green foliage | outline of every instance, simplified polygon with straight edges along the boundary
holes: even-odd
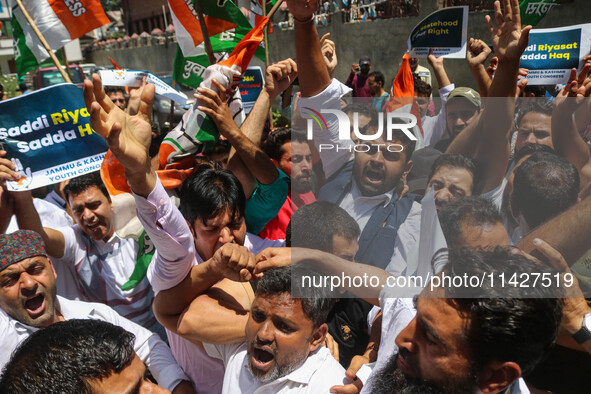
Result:
[[[101,3],[105,11],[116,11],[120,10],[121,6],[121,0],[101,0]]]
[[[290,120],[281,114],[281,113],[278,109],[274,109],[272,113],[273,126],[274,128],[289,127],[290,125]]]
[[[0,82],[3,86],[8,98],[11,98],[21,94],[18,88],[18,80],[16,75],[8,75],[0,74]]]

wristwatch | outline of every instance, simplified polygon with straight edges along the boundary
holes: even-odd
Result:
[[[588,340],[591,339],[591,313],[587,313],[589,314],[584,315],[583,321],[581,329],[574,334],[572,335],[575,340],[578,344],[582,344]]]

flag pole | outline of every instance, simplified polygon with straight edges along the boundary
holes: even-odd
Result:
[[[264,35],[263,38],[264,42],[265,58],[265,71],[268,67],[269,65],[268,38],[268,24],[263,31]],[[274,125],[273,124],[273,115],[272,102],[269,108],[269,120],[270,130],[273,130]],[[263,14],[264,17],[269,17],[267,16],[266,5],[266,0],[262,0],[262,4]]]
[[[174,112],[175,104],[174,100],[171,99],[171,107],[169,117],[169,128],[168,132],[170,132],[172,130],[174,121]],[[176,88],[176,82],[173,78],[171,85],[175,90]]]
[[[279,8],[283,2],[283,0],[277,0],[276,4],[275,4],[266,16],[267,18],[271,18]]]
[[[65,46],[61,48],[61,49],[64,61],[64,66],[65,64],[66,71],[70,79],[71,80],[72,80],[72,76],[71,71],[69,67],[69,65],[66,54]]]
[[[276,3],[268,13],[266,11],[266,0],[262,0],[263,14],[264,16],[270,19],[279,8],[283,1],[284,0],[278,0]],[[268,25],[264,30],[264,34],[265,56],[265,68],[267,68],[269,64],[268,39],[268,34],[267,36],[268,29]],[[273,123],[273,111],[271,106],[269,110],[269,117],[270,129],[272,130],[274,126]]]
[[[216,63],[208,32],[200,2],[201,0],[193,2],[195,10],[197,14],[202,33],[204,46],[207,54],[210,65],[212,65]]]
[[[35,24],[33,20],[28,12],[25,8],[21,0],[16,0],[17,4],[21,10],[24,16],[31,26],[31,27],[50,56],[52,60],[56,66],[58,70],[66,82],[71,83],[73,82],[70,78],[62,68],[59,61],[51,49],[49,45]]]

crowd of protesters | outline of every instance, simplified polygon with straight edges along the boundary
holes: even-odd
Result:
[[[98,75],[84,81],[84,98],[94,131],[103,137],[123,169],[131,193],[111,196],[99,172],[55,184],[49,194],[7,191],[6,182],[21,178],[6,151],[0,151],[0,393],[84,392],[261,393],[587,393],[591,388],[591,307],[586,300],[590,286],[591,152],[588,130],[591,116],[591,60],[548,98],[545,90],[528,87],[520,63],[531,27],[521,27],[518,0],[496,2],[493,17],[486,17],[494,59],[486,41],[470,39],[466,59],[479,90],[455,85],[447,76],[442,58],[427,57],[434,75],[411,58],[408,67],[414,75],[415,98],[397,107],[381,71],[371,71],[371,59],[362,55],[345,84],[332,77],[339,49],[326,37],[319,38],[314,21],[316,1],[286,0],[294,19],[295,60],[286,59],[267,67],[264,88],[244,123],[235,125],[222,84],[196,90],[201,110],[213,120],[221,137],[214,150],[199,153],[193,173],[177,189],[166,189],[158,176],[157,144],[161,142],[150,123],[155,87],[148,83],[127,97],[123,89],[103,86]],[[270,106],[297,80],[300,92],[291,105],[292,127],[267,130]],[[403,120],[408,113],[416,114],[417,125],[385,131],[380,113],[392,111]],[[477,284],[442,280],[446,278],[496,278]],[[442,104],[434,106],[431,95],[436,81]],[[339,110],[348,116],[351,130],[343,132]],[[373,278],[362,285],[334,278]],[[413,276],[414,286],[392,286]],[[322,121],[312,120],[310,113],[322,113]]]

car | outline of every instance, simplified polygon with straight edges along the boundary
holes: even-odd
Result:
[[[156,94],[154,98],[154,104],[152,112],[152,122],[158,124],[161,132],[165,132],[165,133],[169,131],[171,107],[171,100],[161,95]],[[186,108],[178,103],[175,102],[174,109],[173,126],[179,123],[182,117],[186,111]]]
[[[92,74],[97,66],[93,63],[83,63],[85,64],[80,64],[81,69],[82,68],[86,78],[91,79]]]
[[[36,90],[51,86],[66,82],[56,67],[39,68],[35,74],[33,84]],[[81,67],[77,65],[70,65],[69,67],[72,81],[76,86],[83,87],[84,83],[85,75]],[[65,65],[61,67],[65,70]]]
[[[152,121],[158,124],[161,132],[168,132],[169,126],[171,107],[171,100],[170,100],[163,96],[156,94],[154,99],[153,116]],[[185,105],[175,102],[173,122],[173,126],[179,123],[186,110],[190,108],[194,101],[193,96],[194,89],[186,87],[183,85],[177,83],[176,90],[183,92],[190,98]],[[170,75],[158,76],[161,80],[170,86],[172,86],[172,76]]]

